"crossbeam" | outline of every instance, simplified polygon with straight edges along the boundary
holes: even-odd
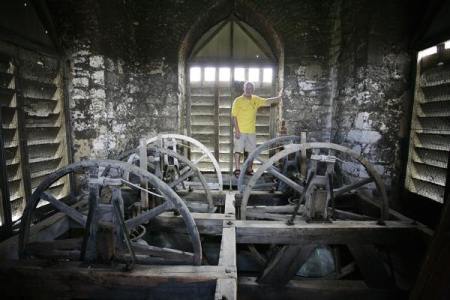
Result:
[[[335,221],[331,223],[309,223],[303,222],[292,225],[288,225],[284,222],[270,221],[235,221],[236,227],[236,237],[237,243],[246,244],[298,244],[313,243],[336,244],[345,244],[354,242],[382,244],[398,244],[403,241],[408,242],[420,240],[420,233],[416,226],[408,223],[396,221],[389,221],[384,225],[378,225],[376,221]]]

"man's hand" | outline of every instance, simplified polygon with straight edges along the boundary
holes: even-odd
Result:
[[[235,133],[235,138],[238,139],[240,138],[240,132],[236,130]]]
[[[278,96],[280,99],[281,101],[281,97],[283,96],[283,88],[281,88],[279,92]]]
[[[278,104],[282,102],[283,90],[283,88],[281,88],[277,96],[276,97],[268,98],[267,97],[266,102],[267,104],[265,105],[269,105],[269,106],[273,104]]]

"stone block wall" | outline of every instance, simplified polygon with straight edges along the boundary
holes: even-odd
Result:
[[[138,146],[139,138],[151,137],[160,132],[177,132],[179,118],[177,90],[177,76],[174,67],[169,66],[163,58],[143,65],[138,64],[130,65],[120,59],[115,59],[92,53],[89,44],[79,45],[81,50],[71,53],[71,73],[72,79],[70,92],[74,151],[76,160],[90,158],[115,158],[122,152]]]
[[[75,160],[96,157],[113,157],[121,152],[137,146],[139,137],[151,136],[158,132],[181,131],[184,127],[184,102],[179,70],[180,49],[193,45],[182,45],[187,34],[197,37],[232,12],[270,39],[270,28],[280,37],[284,51],[282,74],[285,92],[283,111],[289,135],[307,131],[309,140],[335,142],[349,147],[369,158],[392,185],[396,184],[404,162],[400,160],[400,149],[408,106],[412,99],[410,70],[413,55],[408,49],[408,39],[411,35],[407,28],[410,23],[406,0],[373,2],[358,0],[286,1],[264,0],[181,0],[167,1],[145,0],[125,1],[49,0],[49,5],[71,66],[71,112]],[[356,177],[365,173],[359,166],[349,164],[344,167],[344,175]],[[195,33],[189,31],[194,24],[201,24]]]

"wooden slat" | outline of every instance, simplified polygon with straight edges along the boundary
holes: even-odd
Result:
[[[444,196],[445,202],[442,212],[440,221],[423,263],[416,284],[413,289],[411,295],[411,300],[422,299],[448,299],[450,296],[450,292],[448,286],[450,271],[450,236],[449,238],[450,227],[450,167],[447,170],[446,192]]]
[[[313,244],[306,244],[302,245],[295,245],[283,246],[271,260],[265,268],[262,274],[258,280],[261,283],[275,285],[285,285],[294,277],[313,252],[317,245]]]
[[[347,245],[349,246],[350,251],[354,258],[359,269],[363,276],[366,283],[369,287],[376,288],[392,288],[394,284],[393,280],[386,268],[385,264],[376,250],[373,245],[351,243]]]

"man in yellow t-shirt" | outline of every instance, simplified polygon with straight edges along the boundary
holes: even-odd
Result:
[[[259,107],[264,106],[268,106],[273,104],[277,104],[281,101],[282,95],[282,89],[277,97],[269,98],[265,99],[255,95],[253,95],[254,89],[254,84],[250,82],[245,82],[243,87],[244,93],[235,99],[232,106],[232,112],[234,131],[234,148],[235,168],[234,175],[238,178],[240,171],[240,159],[241,153],[248,152],[252,152],[256,147],[256,114]],[[252,175],[253,172],[252,167],[252,163],[251,161],[245,174]]]

